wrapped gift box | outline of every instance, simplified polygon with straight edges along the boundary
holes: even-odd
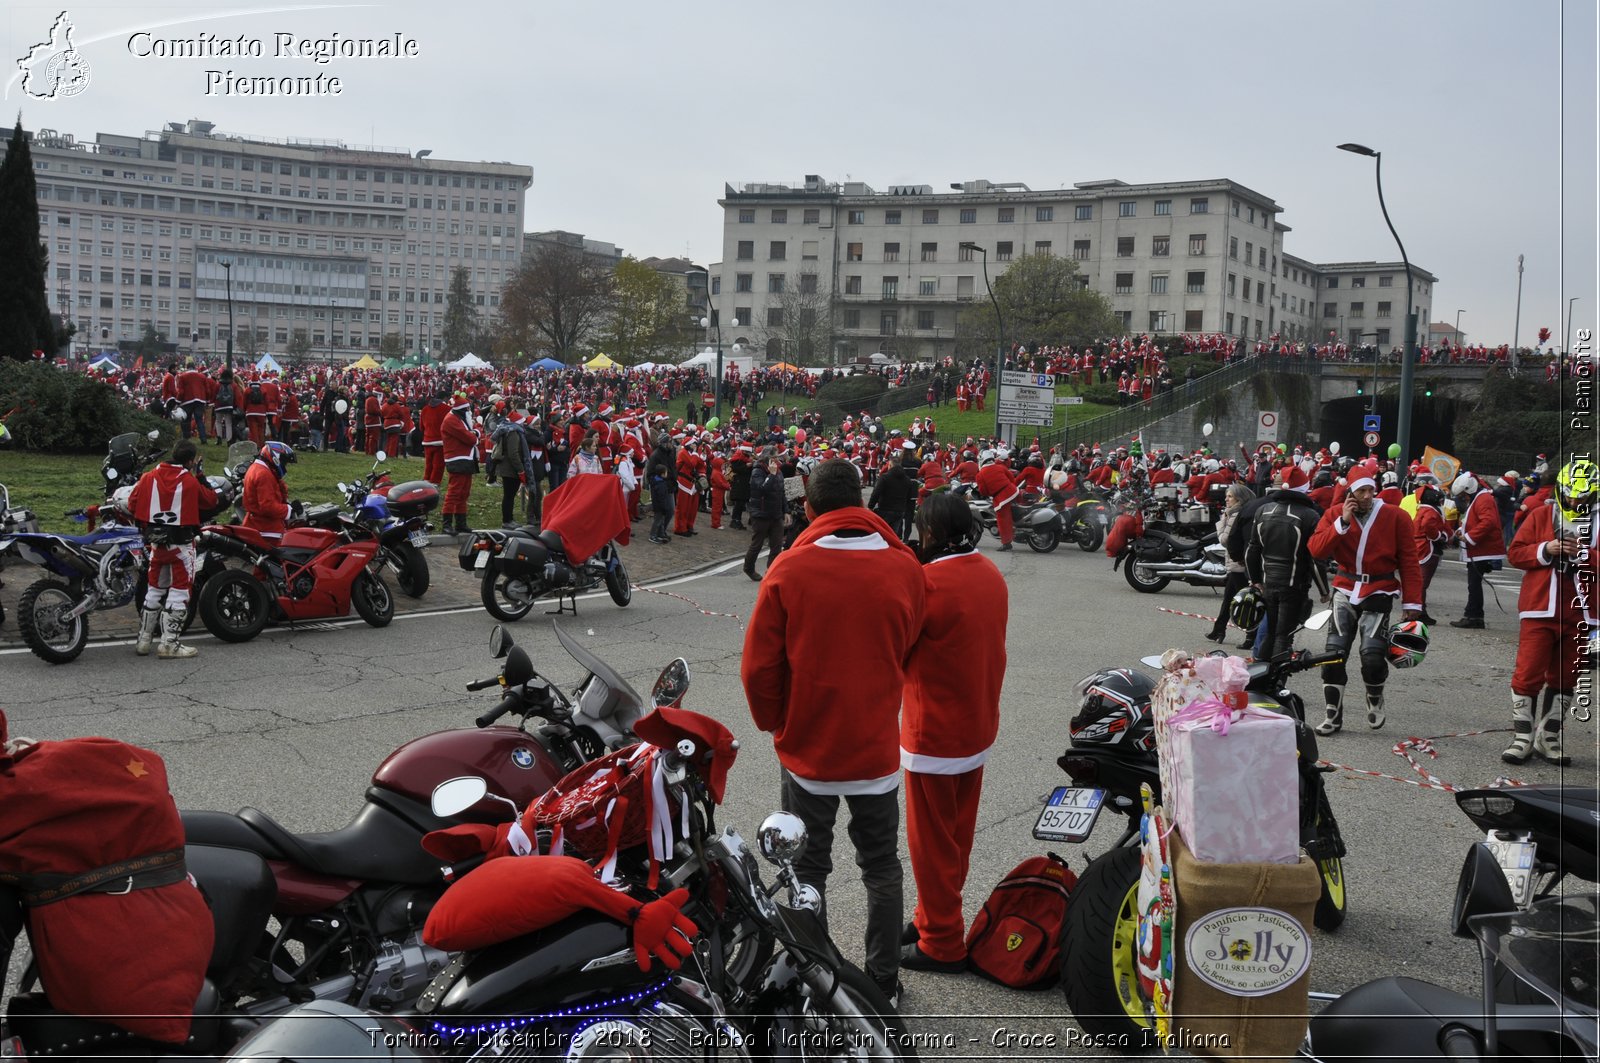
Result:
[[[1166,741],[1159,746],[1162,799],[1189,851],[1199,860],[1222,863],[1297,863],[1299,856],[1299,810],[1296,730],[1291,718],[1253,706],[1233,711],[1218,701],[1196,702],[1168,719]]]

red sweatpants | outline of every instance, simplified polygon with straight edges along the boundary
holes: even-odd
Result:
[[[246,416],[246,423],[250,439],[253,445],[258,448],[262,447],[267,440],[266,433],[266,418],[264,414],[259,415],[251,414]]]
[[[711,494],[711,529],[721,529],[727,489],[713,488]]]
[[[684,490],[680,488],[677,493],[674,526],[674,532],[689,532],[693,530],[695,521],[699,511],[699,496],[697,492],[693,493]]]
[[[1012,506],[1008,504],[998,508],[995,512],[998,534],[1003,545],[1012,543],[1014,538],[1014,528],[1012,510]]]
[[[627,493],[627,505],[631,521],[641,519],[641,507],[642,487],[637,486],[631,491]]]
[[[369,455],[375,455],[380,446],[381,427],[369,427],[365,429],[365,452]]]
[[[433,445],[425,444],[423,448],[425,461],[424,479],[436,485],[443,484],[445,475],[442,445]]]
[[[1557,619],[1523,618],[1520,623],[1519,640],[1511,689],[1516,695],[1537,696],[1543,686],[1565,692],[1573,692],[1578,676],[1582,650],[1586,645],[1577,622],[1564,623]]]
[[[443,502],[442,511],[445,515],[454,514],[465,515],[475,475],[468,473],[460,473],[450,472],[448,476],[448,484]]]
[[[966,957],[962,894],[969,865],[984,770],[980,768],[958,775],[937,775],[906,771],[905,801],[908,845],[917,894],[913,920],[920,936],[919,947],[932,959],[955,962]]]

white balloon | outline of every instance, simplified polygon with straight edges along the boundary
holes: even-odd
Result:
[[[171,420],[181,422],[186,419],[187,414],[183,407],[179,406],[175,406],[170,413]]]
[[[1329,446],[1329,453],[1336,457],[1340,452],[1341,446],[1338,441],[1333,441]]]
[[[1203,425],[1202,431],[1203,436],[1208,438],[1214,433],[1214,424],[1208,422]]]
[[[345,399],[340,399],[335,401],[334,408],[336,413],[340,415],[346,414],[349,409],[349,404]]]

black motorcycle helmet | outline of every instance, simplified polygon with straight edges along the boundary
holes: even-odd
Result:
[[[1091,674],[1078,684],[1082,692],[1079,710],[1068,726],[1074,743],[1102,744],[1136,752],[1154,752],[1155,742],[1150,702],[1155,686],[1154,681],[1147,676],[1127,668],[1111,668]]]

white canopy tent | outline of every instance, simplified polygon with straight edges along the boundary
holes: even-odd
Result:
[[[492,368],[489,363],[470,352],[460,358],[447,364],[447,368],[452,370],[465,369],[481,369]]]
[[[702,366],[714,368],[717,361],[717,352],[713,349],[707,348],[689,359],[679,364],[682,368],[691,368]]]
[[[276,373],[282,371],[280,365],[269,352],[262,355],[256,364],[256,369]]]
[[[121,369],[120,363],[112,356],[108,354],[102,354],[88,366],[89,369],[97,371],[111,371]]]

